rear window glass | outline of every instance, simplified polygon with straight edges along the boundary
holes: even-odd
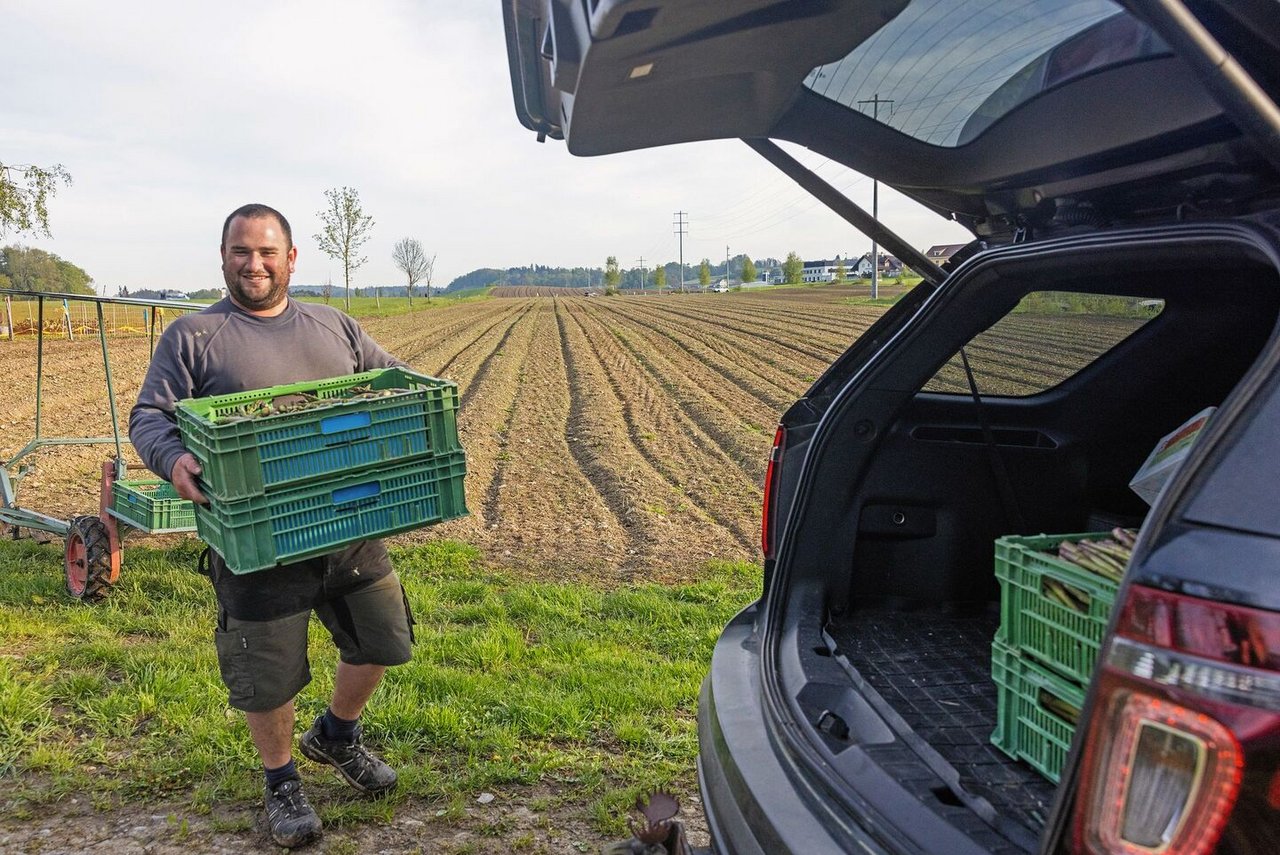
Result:
[[[842,59],[813,69],[804,84],[818,94],[871,117],[917,139],[940,146],[960,146],[973,139],[995,121],[1039,93],[1106,66],[1164,53],[1169,49],[1146,27],[1108,0],[1011,0],[995,3],[984,0],[915,0],[880,30]]]
[[[1058,291],[1044,291],[1027,294],[1013,311],[969,342],[964,349],[980,395],[1027,396],[1048,390],[1076,374],[1160,313],[1164,305],[1163,300]],[[962,356],[957,352],[925,386],[924,391],[971,395]]]

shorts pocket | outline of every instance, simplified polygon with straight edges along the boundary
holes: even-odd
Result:
[[[307,629],[310,613],[304,612],[271,621],[239,621],[223,617],[215,631],[215,642],[222,679],[228,690],[230,703],[235,708],[251,712],[272,710],[288,702],[311,680],[306,649]]]

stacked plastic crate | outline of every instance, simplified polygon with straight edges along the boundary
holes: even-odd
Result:
[[[184,401],[176,407],[181,437],[202,466],[201,487],[211,504],[195,507],[197,534],[220,554],[234,573],[247,573],[333,551],[360,540],[390,535],[465,515],[465,455],[459,443],[456,424],[458,389],[453,382],[392,368],[341,377]]]
[[[995,544],[995,573],[1001,584],[1001,624],[992,648],[992,675],[998,691],[997,726],[991,741],[1008,755],[1024,760],[1056,783],[1059,779],[1118,588],[1116,583],[1057,557],[1055,551],[1062,542],[1107,537],[1104,533],[1000,538]]]
[[[155,534],[188,531],[195,527],[195,514],[193,503],[180,497],[170,483],[158,479],[118,480],[112,483],[112,503],[110,511],[117,519],[143,531]]]

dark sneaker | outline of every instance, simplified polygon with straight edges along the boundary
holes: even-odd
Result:
[[[273,787],[267,786],[264,793],[267,819],[273,840],[280,846],[291,848],[305,845],[318,839],[322,832],[321,821],[306,799],[301,788],[301,780],[289,779]]]
[[[315,761],[332,765],[350,785],[363,792],[371,794],[380,794],[393,788],[397,782],[397,773],[361,743],[362,728],[358,726],[353,740],[349,742],[328,739],[322,734],[321,717],[317,717],[311,728],[302,735],[300,743],[301,752],[307,757]]]

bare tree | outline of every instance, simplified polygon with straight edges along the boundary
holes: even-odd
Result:
[[[406,237],[397,242],[394,247],[392,257],[395,264],[407,276],[407,291],[410,308],[412,304],[412,291],[415,284],[426,277],[429,286],[430,276],[434,262],[434,255],[429,260],[419,240]]]
[[[434,271],[434,266],[436,259],[436,254],[432,254],[426,261],[425,272],[421,280],[424,284],[427,300],[430,304],[431,296],[431,283]]]
[[[346,186],[325,191],[328,207],[317,213],[323,225],[322,231],[314,236],[321,250],[331,257],[341,261],[343,265],[345,290],[344,297],[346,311],[350,312],[350,274],[366,262],[367,258],[357,254],[360,247],[370,239],[369,233],[374,223],[373,217],[364,215],[360,202],[358,191]]]

